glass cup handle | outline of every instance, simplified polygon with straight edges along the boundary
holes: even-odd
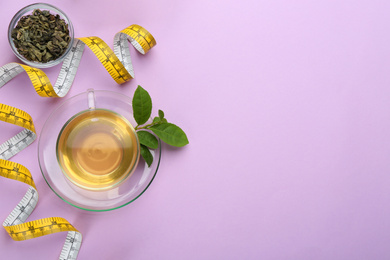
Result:
[[[94,110],[96,108],[95,104],[96,102],[95,98],[94,89],[89,89],[87,90],[88,94],[88,106],[90,110]]]

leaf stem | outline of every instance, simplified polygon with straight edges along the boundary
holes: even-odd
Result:
[[[137,130],[144,129],[148,129],[149,127],[162,123],[160,122],[156,122],[154,123],[153,123],[143,126],[138,125],[133,129]]]

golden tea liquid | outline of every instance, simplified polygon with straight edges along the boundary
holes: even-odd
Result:
[[[134,129],[128,121],[123,117],[109,110],[97,109],[85,111],[77,115],[65,124],[60,133],[57,143],[57,158],[60,165],[67,178],[76,185],[82,188],[93,190],[104,190],[109,189],[119,184],[129,176],[138,163],[139,155],[139,143]]]

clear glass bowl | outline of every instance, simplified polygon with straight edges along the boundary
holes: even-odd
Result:
[[[36,3],[27,6],[18,11],[14,16],[11,21],[8,28],[8,40],[12,50],[14,53],[21,61],[30,66],[38,68],[48,68],[57,65],[63,61],[71,49],[73,44],[74,38],[74,29],[72,24],[70,20],[66,14],[62,11],[56,7],[49,4],[41,3]],[[50,13],[54,15],[58,14],[68,25],[70,40],[68,47],[65,51],[60,57],[55,60],[50,61],[45,63],[41,62],[36,62],[28,60],[18,52],[16,48],[13,40],[11,36],[12,31],[16,26],[21,17],[27,15],[31,14],[35,9],[46,10],[50,11]]]
[[[57,140],[65,123],[75,115],[83,111],[90,109],[92,103],[95,109],[106,109],[121,115],[125,118],[135,127],[136,123],[133,117],[132,102],[131,98],[115,92],[99,90],[97,91],[89,90],[66,100],[57,108],[53,111],[45,123],[39,137],[38,150],[38,158],[41,171],[45,180],[54,193],[67,203],[78,208],[90,211],[107,211],[116,209],[125,206],[139,198],[147,189],[155,177],[158,170],[161,157],[161,144],[159,139],[159,148],[151,151],[154,158],[152,165],[149,168],[144,160],[140,159],[136,168],[126,180],[118,186],[108,190],[99,191],[83,189],[69,181],[63,172],[57,160]],[[91,95],[93,99],[91,103]]]

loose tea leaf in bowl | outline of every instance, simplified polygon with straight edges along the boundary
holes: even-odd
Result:
[[[46,10],[35,9],[31,15],[22,16],[15,27],[11,32],[11,36],[18,52],[28,60],[31,61],[46,63],[50,61],[55,60],[61,56],[66,51],[71,40],[68,25],[58,14],[55,15]]]

